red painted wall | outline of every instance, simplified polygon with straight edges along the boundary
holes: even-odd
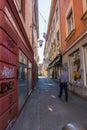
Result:
[[[33,57],[34,57],[33,51],[31,46],[27,35],[24,27],[21,21],[21,20],[12,0],[2,0],[4,1],[0,1],[0,130],[4,130],[11,121],[17,116],[18,112],[18,74],[18,60],[19,56],[18,54],[20,48],[31,62],[33,67],[34,61]],[[20,35],[22,36],[23,40],[21,39]],[[34,82],[33,85],[34,87]],[[33,82],[33,79],[32,80]],[[26,98],[27,100],[27,97]]]
[[[16,38],[17,40],[17,37],[10,22],[8,17],[6,13],[7,13],[8,9],[8,5],[7,5],[6,1],[3,0],[3,2],[0,1],[0,33],[0,129],[2,130],[6,129],[5,128],[8,124],[17,114],[17,58],[18,52]]]

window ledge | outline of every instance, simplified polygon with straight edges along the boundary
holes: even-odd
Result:
[[[82,21],[83,19],[83,21],[87,19],[87,9],[81,18]]]
[[[66,38],[65,40],[66,42],[74,35],[75,31],[75,30],[74,28]]]

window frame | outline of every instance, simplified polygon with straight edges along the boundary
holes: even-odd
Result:
[[[87,10],[87,0],[84,0],[82,1],[83,5],[83,12],[84,14]]]
[[[70,67],[70,81],[73,83],[77,83],[75,84],[81,85],[82,83],[82,79],[81,66],[81,62],[80,53],[80,49],[78,49],[72,53],[69,57],[71,66]],[[79,72],[80,75],[78,75]],[[78,62],[78,60],[79,60],[79,61]],[[80,65],[80,66],[79,67],[79,65]],[[75,72],[76,72],[76,73],[75,74]],[[78,72],[78,73],[77,74],[77,72]],[[79,76],[81,77],[78,77]]]
[[[58,3],[56,6],[56,12],[55,10],[56,14],[56,23],[58,20],[59,14]]]
[[[67,22],[67,28],[68,30],[67,31],[68,35],[71,33],[74,28],[74,22],[73,15],[72,8],[71,8],[66,18]]]
[[[83,0],[82,2],[83,6],[83,14],[81,18],[83,20],[87,19],[87,0]]]
[[[66,36],[65,41],[67,42],[75,33],[75,24],[74,13],[73,2],[70,2],[70,3],[67,9],[65,14],[65,18],[66,30]],[[73,23],[73,28],[71,32],[69,34],[68,31],[68,26],[67,19],[69,16],[71,11],[72,11]]]

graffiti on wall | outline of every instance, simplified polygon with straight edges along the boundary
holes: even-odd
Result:
[[[14,85],[14,82],[12,81],[8,81],[10,82],[1,82],[0,85],[0,94],[2,94],[6,93],[10,90],[13,89]]]
[[[14,75],[14,66],[13,68],[9,68],[5,66],[4,66],[2,71],[1,69],[1,76],[5,78],[12,78]]]

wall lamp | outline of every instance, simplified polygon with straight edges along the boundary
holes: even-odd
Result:
[[[38,48],[42,47],[43,42],[44,41],[40,39],[38,40],[39,46],[35,46],[32,48]]]

